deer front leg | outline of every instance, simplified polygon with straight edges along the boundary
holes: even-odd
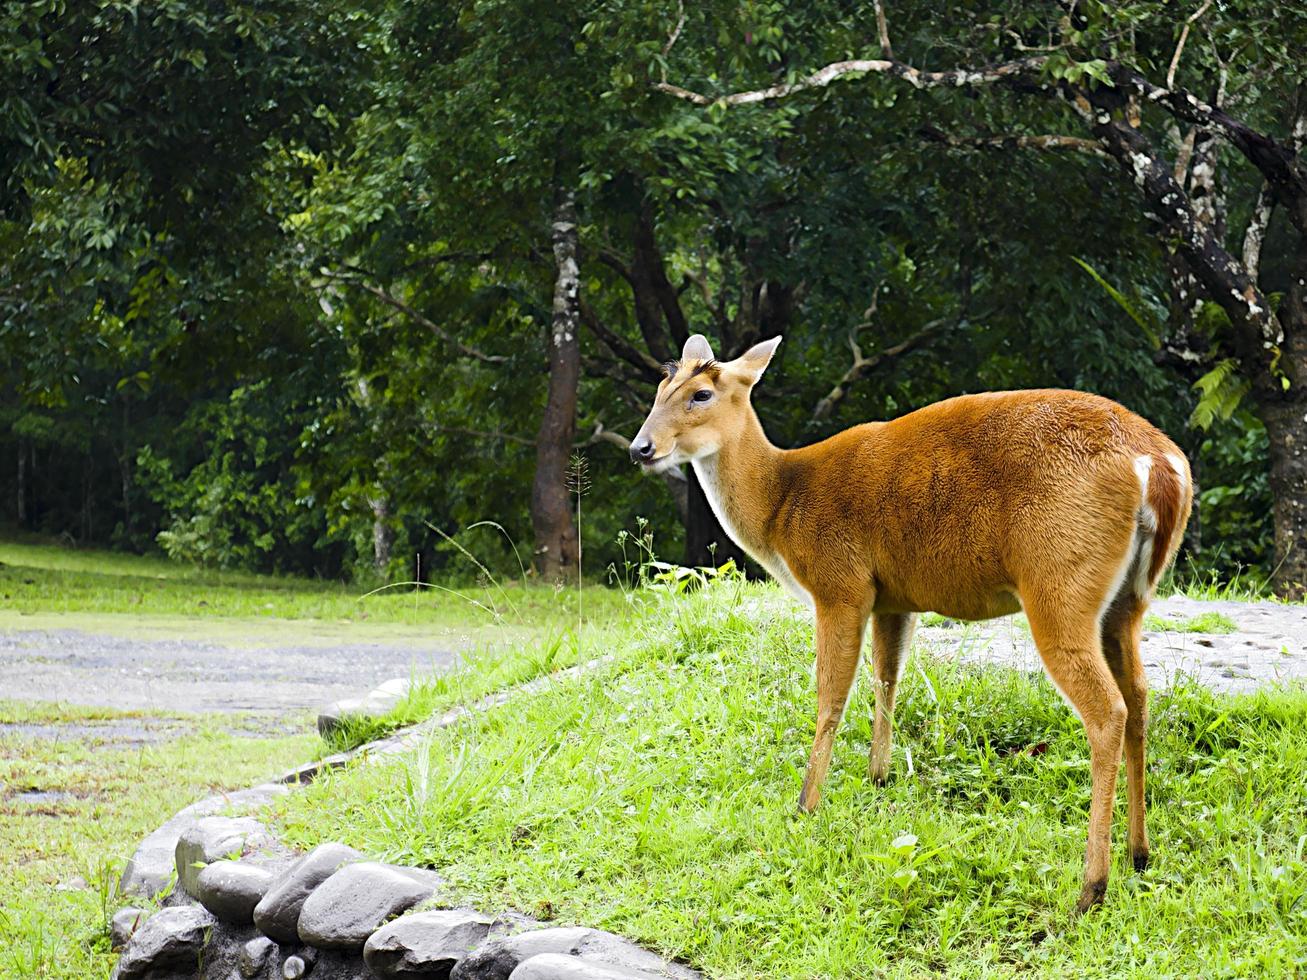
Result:
[[[876,614],[872,616],[873,638],[873,665],[875,677],[873,736],[869,762],[869,777],[876,783],[885,783],[890,768],[894,709],[897,686],[917,619],[916,614]]]
[[[800,811],[811,812],[819,803],[821,787],[829,767],[834,736],[839,725],[856,672],[866,620],[866,611],[853,604],[820,604],[816,606],[816,669],[818,708],[815,738],[808,763],[799,803]]]

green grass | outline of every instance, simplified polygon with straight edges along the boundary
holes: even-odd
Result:
[[[14,627],[31,617],[51,618],[74,613],[103,621],[106,614],[157,617],[179,624],[201,617],[207,620],[315,620],[372,627],[402,627],[453,632],[484,627],[486,631],[523,626],[563,630],[577,624],[576,590],[517,583],[502,587],[488,585],[451,589],[436,585],[416,592],[406,587],[369,592],[343,583],[192,568],[166,559],[69,548],[50,543],[0,541],[0,603],[4,612],[3,625]],[[587,585],[583,595],[586,619],[602,618],[619,610],[622,597],[613,590]]]
[[[343,725],[324,739],[324,750],[328,753],[350,749],[379,738],[397,729],[412,725],[459,704],[469,705],[486,696],[577,664],[588,647],[577,638],[602,627],[589,627],[579,633],[551,633],[531,643],[487,648],[457,665],[446,673],[412,677],[408,692],[392,710],[381,716],[346,718]]]
[[[174,812],[206,795],[254,784],[309,757],[315,742],[313,735],[266,735],[252,720],[236,716],[179,716],[0,701],[0,724],[77,726],[62,738],[37,737],[0,726],[0,924],[0,977],[78,979],[108,976],[116,959],[109,951],[107,920],[126,901],[115,892],[122,866],[140,840]],[[95,732],[101,723],[124,720],[169,727],[168,739],[132,748]],[[34,789],[58,795],[27,802],[21,795]]]
[[[971,669],[914,655],[901,686],[894,780],[879,789],[865,779],[871,712],[868,683],[859,684],[840,735],[824,802],[812,817],[794,812],[815,714],[810,623],[779,602],[773,589],[721,582],[694,596],[647,598],[628,622],[588,637],[580,654],[616,652],[619,662],[439,732],[415,755],[335,773],[275,807],[280,827],[297,844],[340,838],[382,858],[441,867],[459,898],[493,909],[513,907],[558,921],[612,928],[722,977],[1193,977],[1295,976],[1307,969],[1307,693],[1296,689],[1225,698],[1191,686],[1154,698],[1150,753],[1150,822],[1155,862],[1143,875],[1127,869],[1122,798],[1107,906],[1075,922],[1068,915],[1079,889],[1089,794],[1087,749],[1081,726],[1045,680],[1008,671]]]
[[[1145,616],[1145,629],[1152,631],[1164,631],[1189,633],[1230,634],[1238,631],[1238,626],[1230,617],[1216,612],[1208,612],[1184,619],[1171,619],[1151,615]]]
[[[124,862],[141,838],[182,807],[221,789],[243,788],[323,751],[306,712],[301,735],[268,737],[231,732],[255,723],[230,716],[167,718],[153,714],[0,701],[0,725],[67,726],[56,741],[0,727],[0,966],[0,977],[105,978],[113,964],[104,923],[121,902],[113,892]],[[193,569],[167,560],[69,548],[29,538],[0,542],[0,630],[78,629],[151,639],[181,636],[249,646],[379,642],[453,648],[483,666],[419,684],[389,725],[423,717],[440,704],[481,694],[574,661],[579,649],[565,637],[577,629],[576,592],[522,584],[462,589],[392,590],[369,596],[340,583]],[[157,743],[129,749],[100,736],[96,722],[168,726],[166,737]],[[620,593],[588,586],[583,594],[586,620],[610,618],[626,607]],[[21,795],[32,788],[60,794],[28,803]],[[90,887],[67,890],[56,886],[79,876]]]

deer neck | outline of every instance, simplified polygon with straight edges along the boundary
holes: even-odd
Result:
[[[748,405],[744,424],[711,455],[693,461],[692,465],[714,515],[732,539],[756,559],[766,565],[773,551],[767,532],[780,505],[779,472],[784,451],[770,444],[752,407]]]

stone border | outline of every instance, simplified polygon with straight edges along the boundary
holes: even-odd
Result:
[[[422,980],[701,980],[702,975],[642,948],[615,934],[582,927],[553,927],[516,913],[493,918],[471,909],[441,906],[443,879],[432,871],[375,862],[343,844],[327,843],[296,859],[256,819],[203,817],[183,832],[174,851],[177,886],[165,907],[151,915],[135,907],[120,911],[113,919],[113,941],[123,949],[112,980],[159,980],[189,976],[203,980],[293,980],[310,975],[315,980],[366,980],[370,978]]]
[[[294,768],[272,782],[192,803],[143,840],[122,874],[121,892],[153,899],[164,893],[163,908],[151,915],[141,908],[123,908],[112,918],[112,942],[122,952],[112,980],[195,977],[205,980],[291,980],[310,975],[316,980],[365,980],[372,977],[441,980],[695,980],[703,975],[605,931],[580,927],[555,927],[516,913],[493,918],[470,909],[442,907],[442,878],[430,870],[372,862],[346,845],[326,843],[299,857],[278,841],[264,824],[249,816],[214,816],[219,811],[250,812],[326,771],[357,759],[372,762],[418,746],[424,737],[459,720],[614,662],[609,655],[521,684],[361,746]],[[329,706],[318,721],[361,713],[390,711],[407,690],[407,682],[396,680],[362,698]]]
[[[413,749],[431,732],[447,728],[469,715],[482,713],[504,704],[515,697],[538,692],[559,681],[587,673],[616,661],[614,655],[606,655],[486,696],[467,706],[457,706],[441,714],[346,751],[332,754],[291,769],[272,780],[247,789],[214,795],[186,807],[144,839],[124,868],[118,889],[122,894],[152,899],[167,889],[173,876],[175,847],[182,833],[202,818],[222,812],[247,814],[262,808],[276,796],[312,782],[322,772],[346,766],[356,760],[370,761]],[[367,712],[376,708],[376,716],[383,715],[396,705],[404,695],[395,693],[401,683],[406,694],[409,681],[396,678],[371,691],[366,697],[327,705],[317,719],[319,731],[328,730],[345,714],[368,717]]]

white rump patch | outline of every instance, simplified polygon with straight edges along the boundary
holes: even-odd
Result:
[[[1155,544],[1155,534],[1158,526],[1156,513],[1148,501],[1148,489],[1153,461],[1151,456],[1141,455],[1134,459],[1134,468],[1141,487],[1141,500],[1139,510],[1139,527],[1132,550],[1134,563],[1134,579],[1130,586],[1137,597],[1146,600],[1150,597],[1152,584],[1149,578]],[[1182,467],[1183,462],[1168,454],[1168,462],[1181,473],[1181,482],[1184,482]]]
[[[1177,476],[1182,490],[1186,487],[1188,481],[1186,473],[1186,468],[1184,460],[1180,457],[1173,454],[1166,454],[1167,459]]]
[[[1133,585],[1133,590],[1138,597],[1145,600],[1149,598],[1152,584],[1149,579],[1155,541],[1155,533],[1141,529],[1138,536],[1137,561],[1135,579]]]
[[[1142,455],[1135,458],[1133,466],[1141,488],[1140,521],[1149,531],[1155,530],[1157,526],[1156,514],[1148,502],[1148,487],[1153,463],[1152,456]]]

